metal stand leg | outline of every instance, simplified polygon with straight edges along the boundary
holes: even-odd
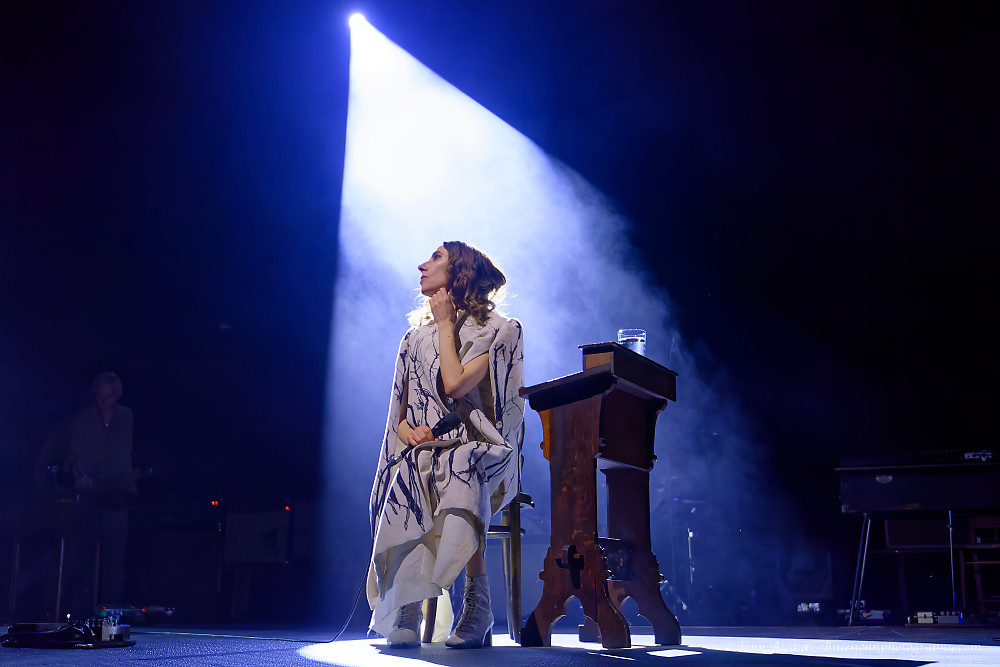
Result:
[[[98,607],[99,601],[99,588],[101,584],[101,541],[98,539],[95,552],[95,559],[94,570],[92,595],[90,612],[88,612],[88,619]]]
[[[14,621],[15,615],[16,595],[18,579],[21,543],[17,541],[14,548],[13,567],[12,567],[9,599],[8,606],[8,616],[12,624]]]
[[[58,623],[61,613],[62,591],[64,570],[65,546],[66,539],[64,535],[60,539],[60,550],[56,594],[55,617]]]
[[[951,569],[951,580],[953,603],[952,609],[957,611],[957,601],[955,579],[954,545],[953,540],[953,520],[952,511],[948,510],[948,522],[949,550]]]
[[[859,610],[869,539],[871,519],[869,513],[864,513],[863,517],[862,532],[860,541],[852,594],[849,610],[848,625],[852,626],[856,614],[858,614],[860,619]]]

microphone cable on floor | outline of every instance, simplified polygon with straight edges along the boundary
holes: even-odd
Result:
[[[434,448],[447,448],[462,444],[458,439],[451,441],[444,441],[432,440],[416,446],[409,445],[398,455],[389,461],[382,473],[383,475],[394,468],[398,475],[398,465],[406,455],[412,452],[414,457],[422,450]],[[346,630],[353,618],[362,591],[367,583],[369,565],[366,563],[364,572],[345,621],[342,627],[330,642],[336,642]],[[437,422],[431,430],[432,434],[437,438],[444,434],[457,428],[461,422],[461,418],[457,411],[451,411]],[[384,510],[389,495],[388,490],[382,501],[379,511],[379,517]],[[367,553],[372,554],[375,544],[375,535],[373,535],[371,545]],[[391,481],[387,488],[391,488]]]

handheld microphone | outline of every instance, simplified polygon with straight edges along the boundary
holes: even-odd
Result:
[[[461,417],[457,411],[451,411],[437,422],[430,430],[434,438],[439,438],[443,435],[453,430],[459,426],[461,422]],[[414,449],[414,445],[407,445],[400,454],[389,461],[386,470],[400,462],[410,451]]]
[[[461,421],[461,417],[458,412],[453,410],[437,422],[431,429],[431,433],[435,438],[439,438],[443,435],[457,428]]]

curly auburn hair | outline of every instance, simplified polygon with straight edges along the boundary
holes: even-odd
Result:
[[[448,256],[446,288],[451,295],[457,309],[466,311],[479,325],[485,325],[490,313],[495,310],[501,295],[500,289],[506,284],[506,277],[483,252],[461,241],[447,241],[442,244],[447,252]],[[410,314],[410,322],[415,326],[433,321],[429,308],[429,298],[424,298],[423,304]]]
[[[480,325],[485,325],[488,315],[495,309],[496,303],[492,300],[506,283],[506,277],[483,252],[460,241],[447,241],[442,244],[448,252],[448,289],[457,308],[467,311]]]

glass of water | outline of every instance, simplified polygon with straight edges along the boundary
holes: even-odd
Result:
[[[646,331],[643,329],[632,328],[630,329],[622,329],[618,330],[618,343],[641,355],[645,355],[646,337]]]

